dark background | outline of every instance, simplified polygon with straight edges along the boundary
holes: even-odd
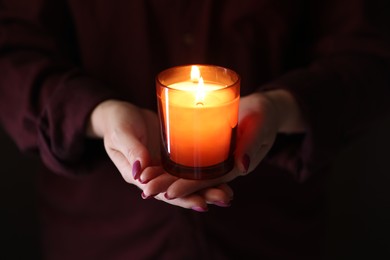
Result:
[[[390,259],[390,117],[370,124],[369,130],[349,144],[340,154],[334,164],[329,177],[328,190],[328,236],[325,244],[327,259]]]
[[[8,260],[9,259],[40,259],[39,232],[39,223],[35,208],[36,200],[36,191],[34,187],[34,179],[39,165],[36,157],[22,155],[0,126],[0,160],[1,164],[0,171],[0,259]]]

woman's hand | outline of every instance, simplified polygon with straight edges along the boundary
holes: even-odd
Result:
[[[144,189],[144,194],[156,194],[166,190],[165,197],[169,199],[178,198],[189,195],[201,189],[226,183],[238,177],[252,172],[263,159],[271,148],[278,132],[291,133],[304,132],[304,125],[300,111],[294,99],[290,93],[284,90],[275,90],[262,93],[257,93],[241,98],[240,103],[237,143],[235,154],[235,167],[232,171],[225,175],[216,179],[199,181],[193,180],[178,179],[172,183],[166,182],[167,187],[157,185],[162,177],[158,176],[149,176],[150,173],[146,172],[142,174],[141,179],[152,179]]]
[[[191,194],[174,200],[169,200],[159,193],[164,192],[170,183],[174,182],[177,178],[165,173],[159,165],[159,155],[160,151],[159,142],[159,128],[157,115],[151,111],[145,109],[141,109],[129,103],[115,100],[108,100],[99,104],[92,112],[87,129],[87,136],[94,138],[103,138],[106,151],[126,182],[133,184],[142,190],[146,187],[145,181],[150,181],[156,177],[160,177],[152,182],[159,192],[151,194],[143,192],[141,196],[145,199],[153,197],[169,203],[175,205],[186,208],[191,208],[198,211],[207,211],[207,203],[212,203],[223,206],[229,204],[233,194],[232,190],[225,184],[217,185],[213,187],[205,189],[199,189]],[[150,179],[140,179],[141,173],[146,176],[150,176]]]

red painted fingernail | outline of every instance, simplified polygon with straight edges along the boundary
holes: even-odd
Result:
[[[141,196],[143,199],[148,199],[153,198],[157,195],[150,195],[148,196],[144,194],[144,191],[143,193],[142,191]]]
[[[174,197],[170,197],[167,193],[167,191],[164,195],[164,196],[167,200],[171,200],[176,199]]]
[[[215,205],[221,207],[230,207],[231,205],[231,203],[229,202],[225,203],[227,202],[221,201],[216,201],[212,203]]]
[[[208,210],[207,206],[206,208],[204,208],[199,206],[195,206],[191,208],[193,210],[199,212],[207,212]]]
[[[149,182],[151,180],[142,180],[140,176],[139,180],[141,184],[145,184]]]
[[[132,173],[133,177],[135,180],[139,179],[141,170],[141,165],[139,160],[138,160],[134,162],[132,169]]]
[[[242,164],[244,168],[245,173],[247,173],[249,169],[250,161],[250,157],[246,154],[245,154],[242,159]]]

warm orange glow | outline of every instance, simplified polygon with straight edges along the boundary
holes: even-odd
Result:
[[[201,166],[203,167],[217,164],[227,159],[230,147],[232,130],[237,124],[238,98],[234,98],[234,92],[228,89],[216,92],[214,91],[223,89],[225,86],[220,84],[205,82],[204,83],[201,76],[199,82],[187,81],[171,84],[170,88],[182,91],[166,91],[162,93],[163,109],[165,117],[165,130],[167,134],[167,148],[172,160],[182,165],[189,166]]]
[[[164,169],[176,176],[192,179],[200,179],[213,178],[226,173],[232,169],[234,164],[233,150],[234,152],[238,121],[239,91],[240,86],[238,75],[233,71],[220,67],[208,65],[192,65],[172,68],[162,72],[158,76],[156,81],[159,113],[162,133],[161,134],[163,147],[162,158]]]

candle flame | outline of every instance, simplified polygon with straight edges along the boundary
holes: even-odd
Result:
[[[201,77],[199,68],[198,67],[198,66],[193,65],[191,69],[191,80],[194,82],[198,82],[200,77]]]
[[[196,100],[197,104],[203,105],[202,103],[205,97],[205,95],[204,82],[202,77],[200,77],[199,80],[197,87],[196,94]]]
[[[204,81],[200,73],[198,66],[192,66],[191,71],[191,80],[195,83],[199,83],[197,84],[196,93],[196,105],[203,105],[204,97],[205,99],[205,94]]]

